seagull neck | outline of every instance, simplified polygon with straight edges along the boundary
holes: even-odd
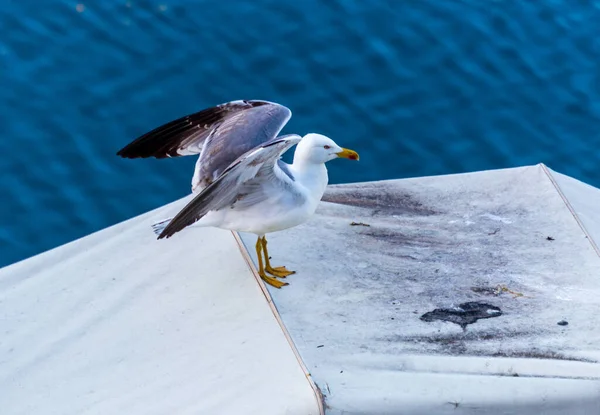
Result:
[[[296,180],[314,194],[318,194],[320,199],[328,183],[328,177],[327,170],[324,163],[314,163],[304,160],[299,160],[295,158],[293,164],[289,165]]]

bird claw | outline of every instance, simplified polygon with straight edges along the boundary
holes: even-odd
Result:
[[[268,267],[264,270],[268,273],[276,277],[283,278],[284,278],[290,275],[295,274],[295,271],[288,270],[285,266],[282,266],[278,267]]]
[[[287,282],[278,281],[276,278],[270,277],[265,274],[261,274],[260,276],[263,281],[268,284],[276,288],[280,288],[284,286],[289,285]]]

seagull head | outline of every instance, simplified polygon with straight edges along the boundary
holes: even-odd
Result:
[[[343,148],[336,144],[332,139],[320,134],[311,133],[304,136],[298,145],[296,151],[296,157],[300,157],[305,160],[314,163],[319,164],[327,162],[336,158],[346,158],[352,160],[359,160],[359,156],[357,152],[349,149]]]

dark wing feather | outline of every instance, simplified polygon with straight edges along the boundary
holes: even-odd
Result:
[[[223,104],[194,113],[170,122],[143,135],[132,142],[119,151],[117,155],[127,158],[146,158],[150,157],[161,158],[200,154],[207,139],[219,136],[223,139],[233,136],[242,136],[248,144],[240,143],[238,145],[240,151],[231,161],[235,160],[239,156],[259,144],[275,137],[289,119],[292,112],[287,108],[278,104],[259,100],[240,100]]]
[[[222,174],[191,201],[172,219],[167,227],[163,230],[157,239],[167,238],[199,220],[210,211],[222,209],[233,204],[243,190],[246,184],[255,178],[261,169],[274,169],[277,162],[283,153],[302,139],[296,135],[289,135],[273,139],[240,157],[226,169]],[[281,174],[286,180],[291,181],[286,174]]]

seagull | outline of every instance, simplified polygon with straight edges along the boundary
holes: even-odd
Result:
[[[280,104],[259,100],[238,100],[211,107],[167,123],[141,136],[116,153],[123,158],[165,158],[192,155],[199,155],[196,163],[191,185],[194,197],[176,216],[154,225],[160,233],[157,239],[168,238],[190,225],[215,227],[232,231],[253,233],[257,235],[256,249],[259,277],[269,285],[278,288],[288,284],[277,279],[296,273],[283,266],[271,267],[267,246],[266,234],[290,228],[302,224],[314,214],[328,183],[328,175],[325,163],[338,157],[357,161],[360,157],[355,151],[340,147],[332,139],[320,134],[311,133],[301,137],[295,134],[277,136],[291,117],[291,110]],[[292,165],[282,162],[281,156],[296,144]]]

